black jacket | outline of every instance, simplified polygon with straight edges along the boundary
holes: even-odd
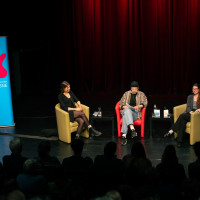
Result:
[[[3,165],[8,176],[12,178],[16,178],[16,177],[20,172],[21,174],[23,170],[23,166],[24,162],[28,159],[27,158],[22,156],[19,154],[15,154],[11,153],[11,155],[5,155],[3,158]]]
[[[189,112],[193,110],[193,99],[194,95],[192,94],[188,96],[187,99],[187,104],[186,111],[184,112]]]
[[[68,111],[69,106],[71,108],[76,108],[75,104],[74,103],[79,101],[77,97],[76,97],[72,91],[69,92],[69,93],[71,97],[72,98],[68,98],[62,93],[61,92],[58,96],[58,98],[60,105],[61,109],[62,109],[67,112],[69,113],[70,121],[70,122],[74,122],[74,117],[72,109],[71,111]]]

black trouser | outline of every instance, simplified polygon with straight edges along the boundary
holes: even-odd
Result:
[[[180,142],[182,142],[183,138],[183,135],[185,131],[187,122],[191,121],[190,120],[190,113],[188,112],[186,113],[181,114],[175,123],[172,127],[172,129],[173,131],[178,133],[177,141]]]

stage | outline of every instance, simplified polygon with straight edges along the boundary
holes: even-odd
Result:
[[[58,140],[56,120],[54,107],[57,102],[57,98],[44,97],[36,98],[24,97],[14,101],[14,111],[15,127],[0,128],[0,143],[1,147],[0,156],[1,163],[4,155],[10,154],[9,145],[9,141],[14,137],[20,137],[23,145],[23,149],[22,154],[27,157],[32,158],[37,157],[37,146],[41,140],[50,140],[52,147],[51,154],[58,157],[59,161],[62,162],[63,158],[67,157],[73,154],[70,144],[67,144]],[[156,166],[161,160],[162,154],[166,145],[171,144],[175,145],[179,162],[184,165],[186,174],[189,172],[187,172],[188,164],[196,159],[192,146],[190,147],[188,135],[185,136],[182,148],[177,148],[176,143],[173,137],[167,138],[163,138],[163,134],[167,131],[170,125],[154,124],[153,134],[150,137],[149,130],[149,120],[153,107],[154,101],[158,105],[164,105],[168,107],[171,113],[174,105],[183,102],[178,98],[173,101],[168,101],[166,97],[158,99],[157,97],[148,96],[149,102],[147,109],[145,128],[145,138],[137,138],[144,145],[147,156],[151,161],[153,166]],[[134,141],[129,140],[128,144],[125,146],[121,146],[120,139],[117,135],[116,117],[114,108],[116,99],[108,101],[103,101],[103,98],[93,99],[87,100],[86,104],[83,96],[83,103],[90,106],[90,114],[97,110],[98,106],[102,106],[102,113],[108,112],[112,113],[115,118],[114,133],[114,137],[112,137],[111,122],[106,122],[102,124],[96,122],[95,128],[103,132],[102,136],[91,139],[87,139],[83,138],[85,145],[83,151],[83,157],[88,156],[94,159],[96,155],[103,154],[105,144],[111,141],[116,141],[118,149],[116,153],[118,158],[122,159],[124,155],[129,154]],[[73,133],[72,137],[74,137]]]

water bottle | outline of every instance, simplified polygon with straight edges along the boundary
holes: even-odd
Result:
[[[158,118],[160,117],[160,109],[158,109],[158,106],[157,108],[155,104],[154,107],[154,116]]]
[[[156,104],[154,104],[154,109],[153,110],[152,117],[155,117],[156,111]]]
[[[102,114],[101,107],[98,107],[98,117],[102,117]]]
[[[170,117],[169,116],[169,111],[165,106],[163,112],[163,117],[166,118]]]

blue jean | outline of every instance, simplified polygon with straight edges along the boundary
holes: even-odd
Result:
[[[121,131],[123,134],[127,134],[128,130],[128,126],[134,124],[132,123],[138,119],[138,111],[134,109],[127,108],[123,110],[122,113],[122,126]]]

